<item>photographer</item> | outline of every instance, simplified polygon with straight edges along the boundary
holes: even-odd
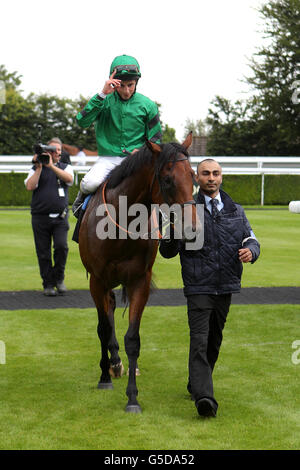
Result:
[[[68,187],[73,184],[73,170],[71,166],[60,162],[62,148],[57,138],[54,138],[46,144],[50,147],[40,145],[41,151],[38,147],[38,153],[33,156],[33,166],[24,182],[27,190],[33,191],[31,206],[32,222],[36,251],[38,259],[41,277],[43,281],[44,295],[48,296],[52,296],[65,293],[67,289],[64,283],[64,271],[68,253],[67,234],[69,229],[68,218]],[[52,264],[52,258],[51,245],[53,239],[54,252],[53,254],[54,262],[54,267]]]

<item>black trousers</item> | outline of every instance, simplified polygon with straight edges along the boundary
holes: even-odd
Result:
[[[222,332],[224,327],[231,302],[231,294],[219,295],[202,295],[193,295],[187,297],[188,313],[188,320],[190,331],[189,371],[189,377],[188,390],[193,396],[196,402],[200,399],[205,397],[212,400],[216,411],[219,406],[214,396],[212,375],[219,353],[223,336]]]
[[[63,281],[68,252],[67,237],[69,226],[67,215],[64,219],[58,218],[52,218],[47,215],[32,215],[32,225],[37,256],[38,258],[40,273],[43,283],[43,287],[54,287],[59,282]],[[54,263],[52,263],[52,240],[53,242],[53,259]]]

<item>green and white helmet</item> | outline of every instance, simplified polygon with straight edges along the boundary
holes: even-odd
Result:
[[[124,54],[120,56],[115,57],[111,65],[110,70],[110,76],[116,68],[116,74],[114,78],[122,80],[127,80],[138,79],[141,77],[140,68],[139,64],[135,58]]]

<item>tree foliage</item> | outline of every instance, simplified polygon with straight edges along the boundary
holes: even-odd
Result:
[[[300,59],[300,0],[273,0],[260,7],[260,12],[264,21],[265,28],[264,35],[265,44],[255,55],[250,62],[251,74],[246,80],[252,92],[252,96],[244,101],[237,101],[232,104],[224,98],[216,97],[208,113],[208,122],[211,127],[211,132],[207,151],[212,155],[300,155],[300,100],[292,98],[298,95],[295,87],[299,86],[300,71],[299,67]]]
[[[185,123],[184,131],[184,135],[187,136],[191,130],[193,132],[193,136],[205,136],[208,134],[208,130],[207,123],[200,119],[195,121],[192,120],[188,118]]]
[[[174,128],[167,126],[169,125],[161,121],[162,135],[162,143],[165,143],[176,142],[176,132]],[[156,102],[159,112],[160,115],[161,113],[161,107],[162,107],[160,103]]]
[[[168,124],[166,124],[162,123],[162,143],[166,143],[175,142],[177,141],[176,136],[176,132],[174,128],[168,126]]]
[[[33,146],[36,142],[38,137],[38,126],[41,125],[43,129],[42,136],[43,144],[55,136],[59,137],[64,143],[79,147],[83,147],[92,150],[97,150],[94,128],[93,126],[87,129],[83,129],[78,126],[75,117],[89,99],[82,96],[75,100],[59,97],[54,95],[44,94],[38,95],[31,93],[25,98],[20,89],[22,76],[15,72],[8,72],[4,66],[0,64],[0,79],[5,85],[5,104],[0,105],[0,154],[9,155],[28,155],[32,154]],[[163,142],[176,141],[175,130],[166,124],[163,124]]]
[[[21,154],[32,154],[32,148],[38,137],[38,125],[42,125],[43,130],[42,139],[44,143],[54,136],[58,136],[64,142],[76,146],[83,146],[92,150],[96,150],[96,145],[94,131],[93,127],[83,130],[76,124],[75,117],[77,113],[88,100],[81,96],[78,100],[74,100],[46,94],[36,95],[32,93],[25,98],[22,94],[19,88],[21,84],[21,77],[15,72],[9,73],[2,64],[0,67],[0,79],[5,83],[6,95],[5,104],[0,105],[0,154],[12,155]]]

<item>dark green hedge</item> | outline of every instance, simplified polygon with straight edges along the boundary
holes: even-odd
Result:
[[[0,206],[30,206],[32,194],[31,191],[27,191],[24,184],[24,180],[26,179],[27,174],[11,173],[0,173]],[[73,186],[69,188],[69,202],[72,203],[76,196],[79,189],[79,184],[77,185],[73,184]],[[78,184],[83,176],[83,175],[79,175],[78,178]]]
[[[261,177],[254,175],[223,175],[223,180],[222,189],[228,193],[232,198],[236,202],[243,205],[255,205],[260,204],[261,200]]]
[[[264,205],[288,205],[291,200],[300,200],[300,176],[296,175],[265,175],[264,180]],[[235,201],[243,205],[258,205],[261,201],[261,191],[262,177],[258,175],[224,175],[222,189],[228,193]]]
[[[300,176],[294,175],[266,175],[265,180],[264,198],[265,205],[286,205],[292,200],[300,200]],[[243,205],[259,205],[261,200],[261,176],[253,175],[224,175],[222,189],[228,193],[237,202]],[[25,174],[4,173],[0,173],[0,206],[29,206],[31,201],[31,192],[27,191],[24,184]],[[70,205],[74,200],[79,188],[79,186],[74,184],[69,190],[69,197]],[[83,175],[79,175],[78,181],[79,183]]]
[[[300,200],[300,176],[296,175],[271,175],[265,178],[265,204],[274,205],[287,204],[293,200]]]

